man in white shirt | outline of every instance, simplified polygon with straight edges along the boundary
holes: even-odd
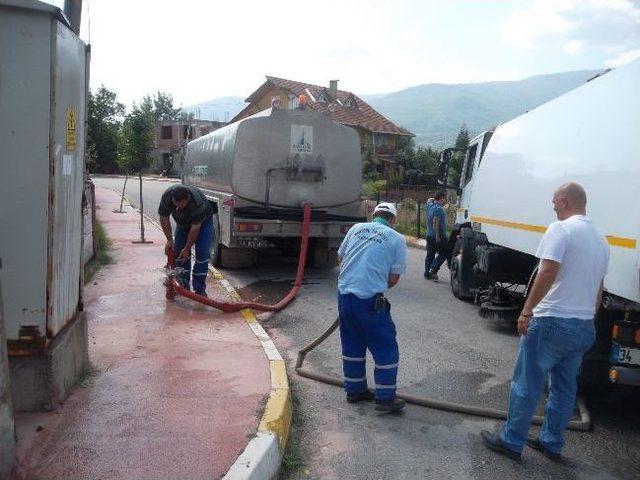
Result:
[[[488,448],[514,459],[519,459],[525,443],[552,458],[559,458],[564,442],[563,433],[572,416],[577,388],[577,376],[583,355],[595,342],[594,317],[601,301],[603,282],[609,259],[609,248],[606,240],[586,215],[586,193],[578,183],[567,183],[557,189],[552,200],[558,221],[551,224],[542,238],[536,255],[540,260],[539,269],[518,320],[518,330],[522,337],[510,390],[508,418],[499,435],[485,431],[481,433],[483,441]],[[527,436],[531,421],[547,377],[550,381],[549,395],[545,410],[545,419],[538,438]]]

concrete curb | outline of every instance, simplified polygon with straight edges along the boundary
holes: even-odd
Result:
[[[271,390],[256,436],[248,444],[245,449],[223,478],[231,480],[258,480],[275,478],[279,470],[290,429],[292,417],[292,399],[284,360],[268,334],[259,323],[252,310],[244,309],[241,314],[260,342],[269,361],[271,377]],[[220,281],[221,285],[227,290],[229,298],[234,301],[241,301],[240,297],[233,287],[217,269],[210,267],[213,276]]]

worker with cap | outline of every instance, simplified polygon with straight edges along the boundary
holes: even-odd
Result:
[[[214,233],[212,217],[213,209],[209,201],[203,193],[196,187],[183,185],[173,185],[166,190],[162,196],[158,210],[161,226],[167,240],[164,252],[168,255],[170,251],[176,252],[176,267],[181,270],[177,277],[181,285],[186,289],[190,289],[191,273],[193,277],[193,289],[195,293],[206,296],[206,277],[208,272],[210,247],[214,237]],[[169,215],[173,216],[176,223],[175,242],[173,236]],[[195,244],[195,261],[191,272],[191,250]]]
[[[392,203],[381,203],[374,209],[372,222],[355,224],[347,233],[338,251],[340,270],[338,281],[338,296],[344,381],[347,402],[352,403],[375,399],[377,411],[392,413],[404,408],[404,402],[396,397],[396,383],[399,355],[395,326],[390,313],[390,304],[383,294],[387,289],[395,286],[406,269],[406,239],[392,228],[398,215]],[[368,390],[366,374],[366,352],[368,348],[374,360],[375,395]]]

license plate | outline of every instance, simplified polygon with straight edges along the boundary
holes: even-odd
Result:
[[[612,348],[611,357],[611,361],[614,363],[626,364],[635,365],[640,365],[640,349],[625,347],[616,345]]]

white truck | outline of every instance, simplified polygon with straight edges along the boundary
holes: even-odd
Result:
[[[596,318],[597,336],[596,344],[584,359],[579,380],[583,388],[605,385],[610,382],[640,386],[640,60],[595,77],[578,88],[472,139],[466,151],[458,190],[459,196],[456,222],[449,240],[451,259],[451,289],[458,298],[474,298],[484,309],[495,312],[517,312],[525,298],[538,262],[534,255],[541,237],[550,223],[556,220],[551,201],[554,190],[565,182],[576,181],[585,187],[588,197],[587,213],[607,238],[611,252],[609,270],[604,282],[603,305]],[[446,186],[450,159],[454,149],[446,149],[441,156],[439,182]]]

